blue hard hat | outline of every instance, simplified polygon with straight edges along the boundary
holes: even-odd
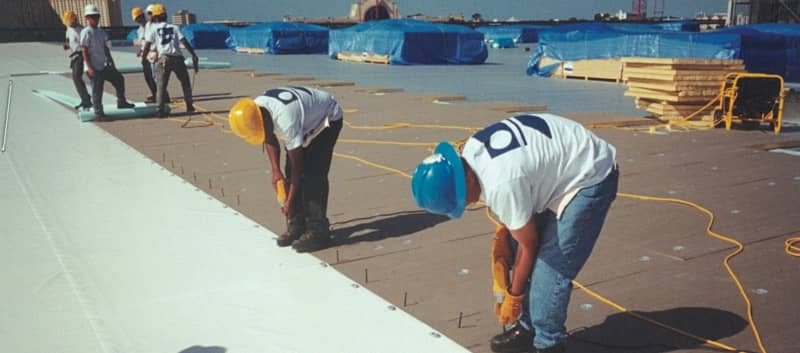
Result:
[[[418,206],[432,213],[446,215],[454,219],[459,218],[464,211],[466,202],[466,181],[462,162],[456,150],[447,142],[441,142],[436,148],[433,155],[426,158],[416,169],[412,177],[411,186],[414,199]]]

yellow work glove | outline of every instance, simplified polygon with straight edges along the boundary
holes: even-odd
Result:
[[[500,304],[498,312],[498,320],[501,325],[508,325],[512,324],[518,320],[522,312],[523,306],[522,302],[525,298],[524,294],[516,296],[506,292],[502,304]]]
[[[493,291],[496,303],[494,312],[499,313],[499,305],[503,302],[503,298],[510,285],[510,281],[509,272],[514,262],[514,256],[510,244],[510,234],[507,228],[498,224],[494,234],[491,253],[492,260],[491,267],[493,279]]]

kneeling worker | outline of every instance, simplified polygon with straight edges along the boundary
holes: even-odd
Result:
[[[501,325],[515,325],[492,339],[491,348],[496,352],[564,352],[564,342],[567,337],[565,322],[574,279],[590,255],[612,202],[616,197],[619,172],[615,164],[616,149],[574,121],[550,114],[514,116],[489,126],[468,139],[460,156],[450,144],[442,143],[415,170],[412,180],[412,194],[418,205],[430,212],[460,218],[467,204],[484,201],[504,225],[498,228],[492,250],[495,261],[491,267],[496,287],[501,287],[502,297],[495,309]],[[501,243],[509,231],[511,238],[506,244]]]
[[[159,56],[157,71],[157,80],[156,100],[160,117],[166,117],[167,113],[166,106],[168,102],[166,98],[167,86],[170,74],[174,71],[182,86],[187,113],[191,113],[195,111],[192,98],[192,88],[184,58],[180,48],[181,43],[191,53],[195,73],[198,71],[198,59],[192,47],[182,34],[178,26],[167,23],[167,13],[162,4],[155,4],[152,8],[152,16],[153,22],[149,27],[145,40],[145,46],[142,52],[142,65],[149,64],[148,55],[151,47],[155,46]]]
[[[329,222],[327,215],[329,188],[328,178],[334,147],[343,124],[343,114],[341,106],[330,93],[313,88],[292,86],[271,89],[255,99],[243,98],[230,110],[229,119],[230,126],[234,133],[252,144],[264,144],[271,163],[273,187],[279,195],[286,194],[284,174],[280,170],[280,147],[275,131],[283,137],[287,156],[285,167],[286,176],[289,180],[288,193],[281,209],[287,219],[287,231],[278,237],[277,244],[283,247],[291,245],[299,252],[315,251],[327,247],[330,240]]]

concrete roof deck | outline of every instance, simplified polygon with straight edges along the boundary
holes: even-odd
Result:
[[[593,131],[616,146],[621,170],[620,191],[692,200],[716,213],[715,230],[745,243],[746,250],[731,262],[753,302],[756,321],[769,352],[799,352],[796,336],[800,311],[795,304],[800,263],[783,253],[783,240],[800,232],[796,200],[800,194],[800,159],[788,155],[768,152],[756,145],[800,140],[796,127],[776,136],[766,132],[712,130],[658,135],[604,127]],[[452,221],[418,211],[410,195],[406,178],[350,160],[335,158],[331,173],[331,201],[329,212],[338,244],[313,255],[473,352],[489,352],[489,338],[501,331],[491,310],[491,281],[489,271],[489,247],[492,229],[481,208],[466,212],[462,220]],[[577,281],[630,309],[685,330],[748,351],[758,351],[745,318],[744,304],[720,262],[733,247],[705,235],[706,216],[684,206],[617,198],[593,254]],[[284,227],[270,185],[269,167],[260,147],[248,145],[229,132],[224,121],[229,107],[240,97],[256,95],[270,87],[288,83],[279,76],[254,77],[239,70],[201,71],[196,86],[197,105],[213,114],[196,114],[190,127],[180,128],[186,117],[116,121],[97,125],[206,193],[277,233]],[[570,352],[620,352],[623,346],[638,352],[707,352],[698,342],[622,314],[578,290],[574,291],[566,328],[576,333],[569,343]],[[442,105],[419,100],[431,93],[395,92],[378,96],[361,92],[359,86],[329,88],[349,111],[345,121],[359,125],[407,123],[485,126],[510,114],[491,109],[497,104],[468,101]],[[426,146],[404,147],[340,142],[335,150],[409,172],[429,153]],[[469,132],[412,128],[380,131],[361,131],[345,127],[340,139],[434,142],[463,139]],[[594,113],[563,114],[584,123],[635,120],[641,116]],[[140,74],[127,74],[128,96],[140,99],[147,95]],[[170,90],[177,99],[181,90],[173,77]],[[214,121],[214,125],[202,126],[204,121]],[[462,327],[456,326],[462,313]]]

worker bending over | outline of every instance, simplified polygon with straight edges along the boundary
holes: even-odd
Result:
[[[442,142],[415,170],[412,180],[412,194],[418,205],[429,212],[459,218],[468,204],[483,200],[503,225],[498,227],[492,249],[494,282],[501,295],[495,310],[502,325],[513,325],[510,329],[492,338],[491,347],[495,352],[564,352],[564,342],[567,337],[565,322],[573,281],[590,255],[612,202],[616,196],[619,173],[615,163],[616,149],[576,122],[551,114],[513,116],[489,126],[469,138],[460,156],[450,144]]]
[[[291,245],[299,252],[315,251],[327,247],[330,241],[329,221],[327,215],[329,188],[328,178],[334,147],[343,124],[343,114],[341,106],[330,93],[315,88],[288,86],[267,90],[264,94],[253,99],[242,99],[230,110],[229,121],[232,131],[251,144],[264,144],[271,163],[272,173],[272,184],[278,194],[288,194],[281,208],[287,219],[287,231],[278,237],[277,244],[282,247]],[[283,137],[287,156],[284,173],[288,179],[288,193],[284,190],[285,179],[280,167],[280,147],[276,132]]]
[[[152,8],[152,21],[149,31],[146,35],[145,44],[142,55],[143,66],[149,63],[147,56],[151,48],[155,47],[159,54],[158,66],[156,102],[158,107],[158,115],[165,118],[168,113],[166,96],[167,86],[170,74],[174,72],[179,80],[183,90],[187,113],[192,113],[196,110],[193,105],[192,88],[184,58],[180,48],[181,43],[191,53],[195,73],[198,71],[198,59],[192,47],[182,34],[179,27],[166,22],[167,14],[163,5],[155,4]]]
[[[80,42],[83,58],[87,68],[88,74],[92,82],[92,101],[95,114],[100,121],[104,120],[105,114],[102,102],[103,88],[105,81],[111,82],[116,92],[118,109],[135,107],[126,101],[125,94],[124,78],[116,68],[107,44],[108,36],[106,32],[98,27],[100,12],[94,4],[85,5],[84,13],[87,26],[81,31]]]
[[[63,47],[65,51],[69,51],[70,65],[72,75],[72,79],[77,92],[82,102],[74,108],[77,109],[87,109],[92,107],[91,99],[83,79],[84,69],[84,63],[80,43],[80,34],[83,28],[78,22],[76,12],[69,10],[62,15],[62,22],[66,27],[66,34],[65,32],[66,41]]]

